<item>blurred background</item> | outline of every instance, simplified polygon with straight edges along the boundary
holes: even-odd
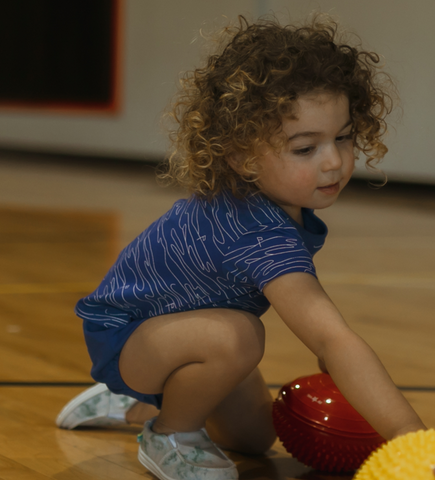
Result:
[[[160,127],[160,115],[174,93],[180,72],[198,67],[205,53],[201,30],[207,34],[242,14],[253,20],[261,15],[275,13],[282,22],[301,21],[314,11],[326,12],[336,17],[345,28],[361,36],[364,46],[384,56],[387,71],[392,74],[398,85],[402,111],[398,110],[392,118],[392,128],[387,143],[391,151],[382,167],[392,180],[435,184],[435,141],[433,117],[435,98],[432,92],[435,81],[434,31],[435,5],[432,0],[421,0],[417,3],[404,0],[368,0],[364,2],[349,0],[200,0],[103,0],[64,2],[53,0],[0,0],[0,60],[3,66],[0,82],[0,149],[144,161],[159,161],[164,157],[167,149],[166,135]],[[356,175],[365,175],[361,160]]]
[[[156,184],[154,169],[164,159],[169,145],[159,119],[175,91],[180,73],[200,66],[208,50],[203,37],[242,15],[252,20],[273,13],[284,23],[302,21],[314,11],[332,14],[344,28],[361,36],[365,48],[382,54],[387,70],[396,81],[402,103],[392,116],[387,144],[390,150],[381,166],[391,180],[382,188],[370,188],[369,180],[377,179],[364,170],[364,158],[360,159],[353,179],[332,208],[317,212],[331,230],[325,246],[315,259],[320,281],[351,327],[372,345],[396,383],[429,427],[435,428],[435,354],[434,350],[435,272],[435,121],[434,0],[379,0],[77,0],[0,0],[0,293],[0,477],[7,479],[152,479],[136,461],[137,446],[134,427],[108,431],[97,430],[65,431],[55,428],[56,414],[71,398],[93,383],[80,320],[74,315],[75,302],[95,289],[122,248],[186,193],[175,187],[163,188]],[[274,396],[285,382],[317,372],[317,361],[271,309],[262,318],[267,331],[266,354],[259,366]],[[259,459],[236,456],[242,480],[321,478],[289,457],[278,441],[266,457]]]

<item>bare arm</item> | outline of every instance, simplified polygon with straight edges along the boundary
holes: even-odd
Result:
[[[264,288],[264,293],[284,322],[318,358],[321,365],[323,363],[341,392],[352,405],[372,426],[378,433],[388,440],[402,434],[426,428],[416,413],[394,384],[378,357],[365,341],[350,329],[337,309],[314,277],[306,273],[291,273],[274,279]]]

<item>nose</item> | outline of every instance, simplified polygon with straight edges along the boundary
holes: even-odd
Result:
[[[336,145],[333,145],[325,151],[325,157],[322,163],[322,170],[326,172],[332,170],[340,170],[343,164],[342,152],[338,149]]]

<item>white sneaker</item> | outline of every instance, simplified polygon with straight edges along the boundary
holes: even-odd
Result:
[[[210,439],[205,429],[196,432],[176,433],[168,435],[153,433],[152,428],[155,418],[145,423],[143,432],[138,435],[139,448],[138,459],[145,467],[161,480],[238,480],[238,474],[236,466]]]
[[[69,429],[73,429],[80,426],[111,426],[115,425],[126,424],[125,416],[127,411],[138,401],[125,395],[117,395],[109,391],[106,385],[98,383],[83,392],[71,400],[62,410],[56,419],[56,423],[59,428]]]

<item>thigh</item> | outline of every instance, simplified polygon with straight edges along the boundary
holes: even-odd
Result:
[[[142,393],[154,394],[163,392],[164,385],[169,376],[178,368],[189,363],[204,362],[212,356],[227,359],[229,366],[234,362],[247,361],[249,356],[257,355],[260,360],[264,350],[264,328],[260,320],[255,315],[238,310],[222,309],[203,309],[169,314],[151,318],[142,323],[131,335],[122,349],[119,362],[119,369],[124,382],[132,389]]]
[[[212,439],[224,448],[247,454],[261,454],[266,452],[273,444],[276,439],[276,434],[273,426],[272,415],[273,398],[258,368],[256,368],[244,381],[239,384],[215,410],[207,422],[207,429]]]

